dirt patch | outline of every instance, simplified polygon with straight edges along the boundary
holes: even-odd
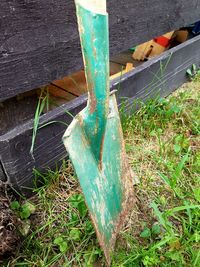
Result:
[[[12,253],[16,252],[16,248],[19,240],[20,238],[17,229],[18,222],[17,218],[12,211],[9,206],[11,197],[8,194],[4,185],[0,182],[0,263],[7,257],[11,255],[12,255]]]

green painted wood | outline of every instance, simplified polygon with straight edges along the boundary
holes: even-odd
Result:
[[[85,66],[87,83],[89,95],[88,103],[83,120],[83,127],[90,141],[91,147],[97,160],[100,161],[101,149],[101,141],[103,138],[105,132],[107,113],[108,115],[108,105],[109,83],[109,57],[108,24],[108,15],[96,14],[92,12],[87,10],[81,6],[77,2],[77,15],[80,35],[82,50]]]
[[[116,236],[125,218],[129,208],[132,207],[134,201],[132,197],[133,188],[130,171],[127,163],[124,146],[121,126],[115,97],[113,94],[110,98],[110,113],[108,117],[105,131],[102,155],[101,168],[95,158],[87,136],[84,131],[80,121],[85,114],[85,110],[78,114],[66,132],[63,139],[73,165],[80,182],[90,214],[92,220],[100,243],[103,249],[108,262],[110,262],[110,253],[112,253],[116,238]]]
[[[108,15],[98,14],[91,11],[87,10],[77,2],[76,3],[80,36],[84,61],[89,95],[87,107],[78,114],[68,128],[63,138],[64,143],[74,167],[82,188],[92,221],[95,227],[98,238],[109,265],[111,261],[111,254],[113,250],[117,234],[126,217],[128,210],[133,202],[133,182],[131,176],[131,172],[127,163],[121,126],[115,94],[109,95],[109,52],[108,29]]]

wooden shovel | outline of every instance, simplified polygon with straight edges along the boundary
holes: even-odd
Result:
[[[115,94],[109,91],[109,46],[108,23],[108,16],[106,12],[106,0],[75,0],[76,6],[79,30],[85,67],[86,76],[88,91],[88,100],[87,107],[76,116],[64,135],[64,143],[71,159],[81,185],[89,212],[95,228],[101,246],[105,254],[108,265],[111,263],[111,253],[113,250],[117,235],[125,219],[128,212],[134,201],[133,194],[133,180],[125,153],[123,137]]]

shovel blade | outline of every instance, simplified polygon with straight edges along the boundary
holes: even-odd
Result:
[[[91,218],[95,228],[99,242],[105,254],[108,264],[110,264],[111,256],[115,243],[117,235],[123,223],[130,208],[134,204],[133,191],[133,179],[127,162],[124,145],[122,130],[115,96],[114,94],[110,96],[109,103],[109,115],[107,121],[104,139],[102,147],[102,154],[101,167],[96,160],[90,146],[90,140],[88,140],[82,126],[82,118],[84,115],[84,110],[77,115],[65,133],[63,138],[65,146],[68,152],[79,180]]]

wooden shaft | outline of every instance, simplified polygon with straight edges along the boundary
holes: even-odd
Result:
[[[80,4],[82,6],[86,9],[91,11],[95,13],[104,14],[106,13],[106,0],[76,0],[76,3]]]
[[[99,5],[97,10],[97,1],[92,0],[76,0],[76,6],[80,37],[85,67],[87,86],[89,93],[87,108],[83,117],[83,127],[90,144],[92,150],[97,162],[101,162],[102,148],[109,108],[109,47],[108,24],[108,15],[105,11],[105,5]],[[106,1],[104,0],[100,2],[106,3]]]

